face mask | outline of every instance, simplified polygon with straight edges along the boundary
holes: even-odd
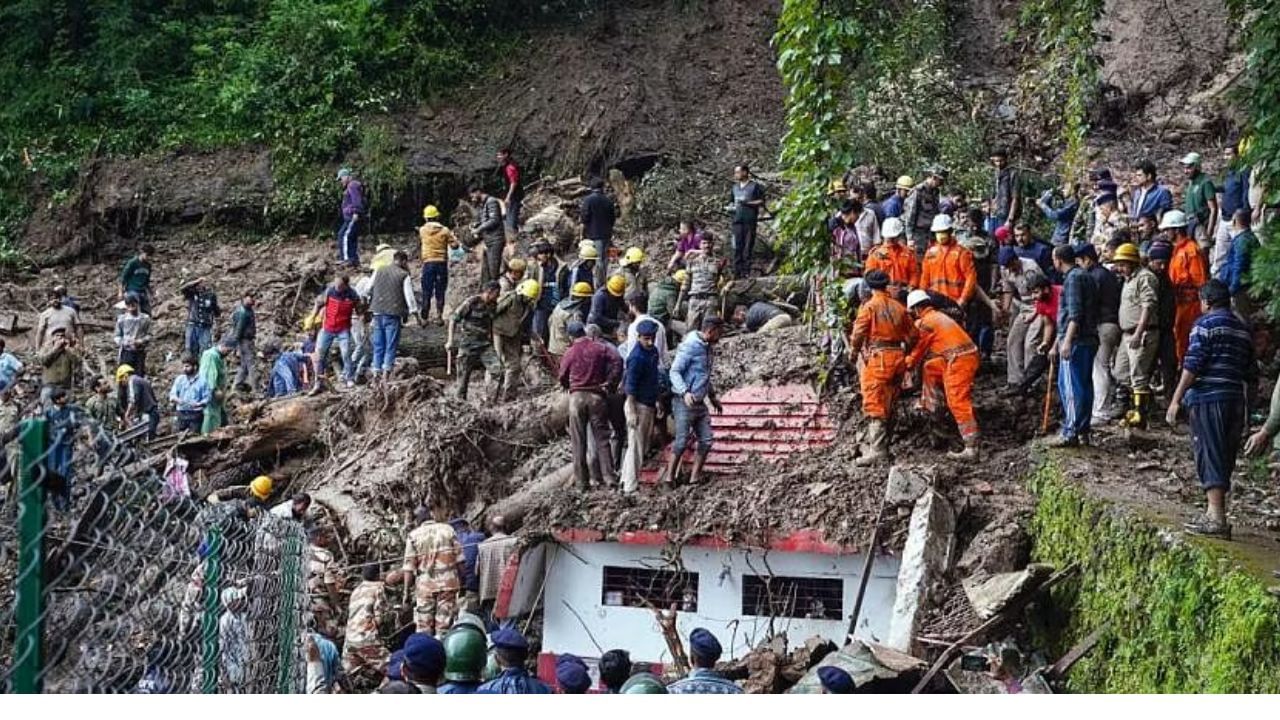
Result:
[[[951,235],[952,234],[944,232],[934,233],[935,240],[940,244],[945,245],[950,243]]]

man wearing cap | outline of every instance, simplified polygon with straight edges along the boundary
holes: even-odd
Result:
[[[1129,207],[1130,220],[1135,221],[1145,215],[1150,215],[1159,220],[1165,213],[1173,208],[1173,196],[1167,187],[1158,183],[1156,166],[1149,160],[1144,160],[1135,165]]]
[[[423,694],[436,694],[438,685],[446,664],[446,656],[443,644],[428,632],[419,631],[409,636],[404,645],[401,672],[403,679],[415,687]]]
[[[651,303],[650,299],[644,292],[630,294],[626,297],[627,311],[633,319],[627,327],[626,338],[619,346],[619,352],[624,360],[624,365],[638,341],[638,331],[641,325],[647,321],[656,324],[656,333],[654,339],[654,345],[657,355],[659,369],[663,371],[669,369],[671,360],[669,350],[666,325],[648,312]]]
[[[1100,262],[1094,245],[1085,243],[1077,247],[1075,253],[1077,265],[1087,273],[1093,281],[1096,288],[1095,301],[1097,308],[1097,331],[1099,340],[1091,374],[1093,387],[1092,423],[1103,424],[1109,420],[1106,409],[1112,398],[1113,384],[1111,369],[1122,336],[1118,318],[1121,299],[1121,289],[1120,282],[1115,273]]]
[[[915,184],[912,176],[904,175],[898,178],[893,192],[887,196],[882,204],[882,211],[886,220],[890,218],[901,218],[905,201]]]
[[[566,353],[573,341],[569,328],[575,321],[579,326],[579,331],[585,323],[590,308],[592,293],[591,285],[586,282],[579,282],[572,287],[568,296],[559,302],[552,311],[549,321],[549,334],[548,351],[557,363]]]
[[[363,670],[373,677],[382,677],[387,669],[389,654],[380,637],[380,625],[387,611],[386,586],[383,580],[379,562],[370,562],[361,569],[362,581],[351,593],[348,603],[348,616],[345,628],[345,640],[342,652],[342,665],[347,676],[353,677]]]
[[[994,174],[990,206],[991,210],[987,225],[988,232],[994,232],[997,227],[1004,226],[1012,229],[1021,216],[1020,178],[1017,172],[1008,164],[1008,148],[998,147],[992,150],[989,160],[994,170]]]
[[[1132,407],[1124,416],[1124,425],[1145,429],[1151,413],[1151,397],[1150,382],[1159,344],[1159,280],[1151,270],[1142,266],[1137,246],[1125,243],[1116,250],[1113,260],[1116,271],[1124,278],[1118,315],[1121,338],[1113,365],[1113,375],[1117,383],[1126,383],[1132,398]]]
[[[704,319],[713,315],[718,315],[718,301],[720,288],[727,262],[716,254],[717,239],[711,232],[704,232],[701,249],[689,253],[686,257],[686,268],[689,274],[688,297],[688,306],[686,318],[687,331],[694,331],[700,328]]]
[[[526,322],[538,299],[540,284],[535,280],[522,280],[514,289],[500,294],[495,306],[492,324],[494,344],[502,371],[501,379],[497,394],[499,399],[511,399],[523,384],[523,350]]]
[[[627,442],[621,470],[622,491],[629,494],[636,492],[641,467],[647,455],[655,417],[658,397],[661,387],[660,378],[661,370],[660,355],[654,339],[661,333],[659,325],[651,319],[640,320],[635,328],[636,341],[631,343],[624,364],[623,390],[626,398],[624,408],[627,432]]]
[[[1006,337],[1006,382],[1011,389],[1022,384],[1027,363],[1033,358],[1043,329],[1034,310],[1035,297],[1032,288],[1033,281],[1045,277],[1038,264],[1032,259],[1020,257],[1014,248],[1008,245],[1001,247],[997,255],[997,261],[1000,271],[1002,313],[1006,317],[1011,318]]]
[[[933,218],[931,227],[936,243],[928,249],[921,264],[920,285],[922,289],[945,295],[963,307],[973,298],[977,289],[977,274],[972,253],[957,243],[953,231],[953,221],[949,215],[939,214]]]
[[[819,667],[817,673],[822,690],[822,694],[854,694],[856,690],[856,685],[849,673],[842,669],[833,665]]]
[[[1256,381],[1257,370],[1251,333],[1245,323],[1230,310],[1230,293],[1221,281],[1211,280],[1198,291],[1204,313],[1194,323],[1179,382],[1167,411],[1166,420],[1172,427],[1176,422],[1179,408],[1185,404],[1192,433],[1192,443],[1198,479],[1208,501],[1205,516],[1185,524],[1186,531],[1231,540],[1231,525],[1227,522],[1228,500],[1232,475],[1247,421],[1247,387]]]
[[[1231,295],[1233,309],[1248,322],[1253,309],[1253,304],[1249,292],[1251,284],[1250,279],[1253,256],[1261,244],[1251,228],[1252,221],[1248,209],[1237,209],[1232,217],[1228,252],[1216,275],[1218,279],[1226,285]]]
[[[899,217],[886,217],[881,230],[882,244],[873,249],[866,261],[865,271],[880,270],[889,277],[889,292],[899,300],[903,299],[908,291],[919,285],[919,271],[918,262],[915,252],[903,244],[904,226]]]
[[[583,239],[591,241],[596,249],[597,257],[604,261],[597,263],[594,273],[594,287],[600,287],[605,283],[607,270],[607,260],[612,243],[612,237],[617,215],[616,203],[605,193],[603,180],[597,177],[590,180],[590,193],[582,200],[581,217]]]
[[[359,265],[359,256],[358,243],[360,228],[360,220],[366,209],[362,183],[356,179],[349,168],[341,168],[337,174],[337,179],[342,187],[341,210],[341,222],[337,236],[338,263],[354,267]]]
[[[1099,342],[1098,331],[1098,290],[1093,278],[1075,263],[1075,253],[1070,245],[1055,247],[1053,254],[1056,269],[1064,278],[1059,304],[1056,326],[1056,341],[1049,353],[1049,362],[1058,362],[1058,388],[1063,414],[1061,436],[1051,444],[1060,447],[1073,447],[1091,443],[1091,425],[1094,391],[1092,373]]]
[[[1201,170],[1202,158],[1198,153],[1190,152],[1180,160],[1187,181],[1183,191],[1183,210],[1188,222],[1188,235],[1197,241],[1202,248],[1210,248],[1217,230],[1218,218],[1218,205],[1215,188],[1212,179]]]
[[[455,530],[443,520],[446,516],[442,507],[433,511],[421,505],[415,512],[415,521],[420,524],[410,532],[406,540],[403,563],[404,582],[414,584],[415,607],[413,611],[417,632],[443,636],[453,624],[457,611],[457,597],[461,584],[461,573],[463,562],[463,551]]]
[[[562,694],[586,694],[591,688],[591,679],[585,662],[573,654],[564,654],[556,657],[556,681]]]
[[[663,479],[670,485],[675,486],[682,457],[688,443],[690,431],[696,432],[698,446],[691,475],[691,484],[700,483],[702,470],[713,444],[714,436],[707,408],[708,403],[718,414],[723,410],[713,386],[713,348],[722,335],[723,321],[717,317],[707,317],[702,322],[700,330],[688,332],[677,349],[669,374],[672,396],[672,410],[675,422],[675,437],[671,447],[672,455]]]
[[[477,688],[476,694],[550,694],[551,690],[539,680],[529,675],[524,666],[528,655],[528,642],[515,628],[502,628],[491,634],[491,642],[495,649],[495,656],[501,671],[498,676]]]
[[[936,166],[928,168],[926,179],[914,187],[904,203],[903,217],[905,228],[910,235],[914,251],[919,256],[923,256],[928,248],[933,234],[934,218],[939,213],[940,190],[946,179],[946,171]]]
[[[533,310],[532,323],[533,334],[544,346],[550,341],[550,318],[557,304],[563,299],[559,292],[558,280],[562,266],[555,254],[553,246],[549,243],[543,241],[535,244],[531,251],[534,257],[531,278],[540,284],[540,292],[538,300]]]
[[[443,324],[443,313],[448,283],[448,256],[450,249],[458,247],[459,244],[453,232],[439,221],[441,214],[436,205],[427,205],[423,210],[424,223],[419,230],[420,243],[422,304],[421,315],[423,320]],[[433,298],[435,302],[435,313],[431,312]]]
[[[693,667],[687,677],[673,683],[666,688],[669,694],[742,694],[742,689],[713,669],[722,654],[722,648],[718,639],[709,631],[703,628],[696,628],[689,634],[689,658]]]
[[[614,391],[622,377],[623,365],[622,358],[613,347],[586,336],[581,327],[570,327],[570,333],[581,332],[561,359],[558,377],[561,386],[569,392],[569,429],[576,487],[581,491],[589,490],[592,483],[602,487],[617,483],[610,446],[610,426],[606,396]],[[588,433],[595,449],[594,457],[589,456]]]
[[[923,362],[923,384],[920,401],[921,408],[932,416],[931,421],[940,424],[945,417],[943,398],[954,419],[964,445],[963,451],[948,453],[951,457],[964,460],[978,460],[979,429],[972,403],[972,388],[980,363],[977,347],[958,323],[935,308],[926,291],[914,290],[908,297],[907,308],[915,318],[916,340],[905,362],[905,370],[910,371]]]
[[[1199,247],[1188,232],[1188,220],[1183,211],[1171,210],[1161,219],[1159,230],[1170,232],[1174,239],[1168,274],[1175,294],[1174,340],[1177,362],[1181,363],[1188,345],[1191,328],[1201,311],[1201,305],[1198,294],[1200,288],[1209,280],[1207,264]]]
[[[506,243],[502,208],[498,198],[491,196],[480,186],[472,186],[469,190],[469,201],[477,211],[471,229],[474,237],[478,238],[483,245],[481,284],[497,280],[502,272],[503,251]]]
[[[864,282],[872,291],[871,298],[859,306],[849,340],[850,361],[858,367],[864,414],[868,419],[865,444],[856,464],[867,465],[889,457],[888,431],[897,394],[901,386],[905,365],[905,349],[914,339],[915,329],[906,308],[888,293],[889,276],[881,270],[871,270],[864,277]]]
[[[560,298],[569,297],[572,289],[580,283],[586,284],[591,292],[600,285],[595,282],[595,268],[601,264],[607,271],[607,259],[602,259],[593,242],[588,240],[584,240],[579,243],[578,256],[574,262],[561,268],[558,277],[557,282]]]

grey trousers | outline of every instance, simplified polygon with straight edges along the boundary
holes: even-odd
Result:
[[[1131,349],[1130,344],[1136,334],[1132,331],[1122,333],[1120,343],[1117,349],[1112,367],[1112,374],[1116,382],[1127,383],[1133,392],[1147,392],[1150,388],[1151,375],[1159,346],[1159,331],[1152,329],[1147,332],[1144,341],[1138,349]]]
[[[1043,320],[1040,316],[1031,314],[1028,310],[1014,314],[1008,331],[1006,348],[1007,362],[1007,384],[1019,386],[1023,381],[1027,363],[1036,351],[1040,336],[1043,331]]]
[[[584,489],[592,482],[603,487],[617,483],[610,446],[610,427],[605,397],[600,393],[581,391],[569,394],[569,429],[575,481],[578,487]],[[594,456],[588,457],[588,435],[593,440]],[[593,471],[598,462],[599,475],[595,477]]]
[[[649,444],[656,414],[656,407],[640,404],[628,396],[625,406],[627,434],[627,443],[622,465],[621,478],[623,493],[636,492],[641,468],[649,449]]]
[[[254,369],[255,357],[255,339],[245,339],[238,342],[239,367],[234,382],[234,386],[246,385],[256,390]]]
[[[1095,421],[1103,419],[1105,408],[1112,401],[1113,381],[1111,370],[1121,339],[1121,332],[1117,323],[1103,323],[1098,326],[1099,344],[1095,357],[1092,373],[1094,392],[1092,412]]]
[[[507,336],[494,334],[495,347],[502,370],[502,380],[500,396],[506,398],[514,397],[516,390],[523,385],[522,368],[522,345],[520,336]]]

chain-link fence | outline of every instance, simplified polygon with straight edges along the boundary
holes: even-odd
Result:
[[[273,515],[247,498],[211,505],[192,499],[184,461],[160,451],[150,455],[145,443],[124,440],[138,431],[112,435],[75,405],[52,404],[22,421],[5,437],[8,490],[0,523],[0,586],[6,599],[0,615],[0,684],[6,692],[34,693],[225,692],[264,693],[302,692],[306,669],[302,644],[308,618],[305,530],[298,522]]]

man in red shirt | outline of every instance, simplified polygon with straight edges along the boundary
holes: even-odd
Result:
[[[505,211],[504,218],[508,234],[508,240],[512,238],[518,233],[521,207],[524,193],[520,166],[513,160],[510,148],[502,148],[497,153],[497,159],[506,188],[504,196]]]
[[[617,483],[610,446],[610,425],[606,398],[617,386],[622,376],[623,364],[620,354],[606,343],[588,337],[581,322],[571,321],[568,327],[569,335],[575,339],[561,360],[558,381],[569,393],[569,431],[573,461],[575,482],[579,490],[587,491],[592,483],[598,486],[612,486]],[[588,431],[593,441],[596,457],[588,458]]]
[[[323,386],[328,356],[333,342],[337,340],[342,360],[342,377],[346,388],[354,386],[355,366],[351,358],[351,337],[352,317],[361,301],[357,292],[351,287],[348,275],[339,275],[335,280],[316,301],[315,311],[322,314],[322,325],[317,341],[314,363],[316,370],[313,393],[320,391]]]

